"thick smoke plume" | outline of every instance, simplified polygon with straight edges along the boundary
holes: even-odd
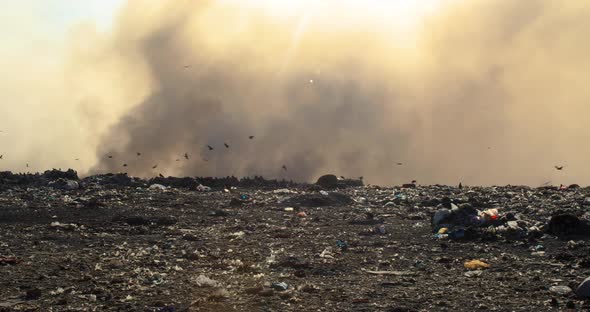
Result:
[[[84,68],[85,79],[79,79],[80,89],[88,91],[86,107],[99,116],[93,121],[109,128],[97,144],[97,162],[89,172],[125,171],[140,176],[164,175],[263,176],[309,181],[327,172],[348,177],[364,176],[369,183],[392,184],[417,179],[419,183],[524,184],[590,182],[590,167],[585,166],[588,152],[590,83],[590,44],[584,39],[590,26],[590,5],[582,1],[522,1],[502,0],[444,1],[412,27],[403,27],[379,18],[363,17],[335,1],[283,14],[253,6],[238,5],[236,1],[171,1],[150,6],[144,1],[131,1],[122,9],[113,38],[96,39],[98,48],[85,51],[88,39],[80,38],[75,49],[76,68]],[[566,169],[557,172],[552,166],[564,164]],[[103,88],[93,88],[99,77]]]

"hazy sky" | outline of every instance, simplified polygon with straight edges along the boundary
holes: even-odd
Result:
[[[253,175],[310,180],[327,171],[346,176],[364,176],[370,183],[389,184],[417,179],[424,183],[510,184],[590,183],[590,167],[586,165],[589,148],[590,84],[590,45],[584,39],[590,26],[590,2],[575,0],[419,0],[176,0],[172,1],[115,0],[0,0],[0,25],[4,31],[0,45],[0,139],[0,170],[27,171],[74,167],[82,173],[126,170],[133,175]],[[176,162],[187,151],[191,160]],[[564,171],[555,171],[553,165],[565,165]],[[208,143],[217,148],[209,152]]]
[[[0,46],[0,65],[3,69],[0,73],[0,132],[0,154],[4,154],[4,160],[0,165],[0,169],[21,170],[43,170],[47,168],[73,166],[71,150],[78,148],[84,155],[73,156],[82,158],[86,155],[86,165],[91,165],[89,158],[92,154],[85,145],[85,137],[77,135],[79,127],[70,112],[77,108],[65,91],[67,79],[65,72],[71,51],[71,42],[75,31],[81,27],[88,27],[97,32],[110,32],[122,0],[87,0],[81,1],[59,0],[0,0],[0,27],[4,30]],[[62,147],[64,140],[68,140],[67,147]],[[30,167],[26,168],[28,162]]]

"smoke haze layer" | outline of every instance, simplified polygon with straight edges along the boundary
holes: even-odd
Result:
[[[79,116],[83,114],[87,149],[95,152],[92,163],[85,163],[90,173],[120,171],[142,176],[165,175],[249,176],[254,175],[309,181],[329,172],[348,177],[364,176],[369,183],[394,184],[416,179],[421,183],[524,184],[590,182],[590,168],[586,166],[590,89],[585,86],[590,81],[590,43],[583,39],[590,28],[590,4],[579,1],[442,0],[435,10],[416,18],[411,27],[381,17],[371,18],[333,0],[293,10],[285,14],[255,6],[245,6],[236,1],[178,1],[150,5],[143,1],[130,1],[122,8],[113,34],[97,35],[84,27],[74,32],[67,75]],[[65,141],[64,151],[80,145]],[[564,164],[564,171],[556,171],[552,166]]]

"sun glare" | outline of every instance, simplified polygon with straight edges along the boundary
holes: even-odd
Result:
[[[341,16],[351,17],[357,20],[362,19],[368,23],[377,23],[393,27],[409,29],[418,26],[423,18],[436,11],[441,6],[443,1],[450,1],[448,0],[325,0],[321,1],[313,0],[217,0],[221,3],[225,3],[253,9],[267,13],[278,18],[285,18],[307,14],[311,14],[318,19],[327,16],[334,16],[335,11]],[[334,24],[334,21],[326,20],[327,23]]]

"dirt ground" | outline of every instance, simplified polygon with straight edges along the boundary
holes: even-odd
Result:
[[[583,188],[568,189],[515,187],[487,188],[472,187],[420,186],[413,188],[362,186],[326,190],[308,185],[245,187],[215,187],[205,192],[191,187],[158,187],[147,181],[134,185],[107,185],[96,182],[79,181],[79,188],[63,189],[31,182],[32,178],[24,182],[2,182],[0,189],[0,311],[487,311],[567,311],[588,311],[590,301],[575,294],[576,286],[590,275],[590,246],[585,235],[565,230],[564,234],[547,232],[547,223],[555,213],[575,213],[584,223],[588,218],[590,190]],[[501,215],[512,213],[530,229],[537,225],[541,230],[538,234],[515,237],[479,231],[460,239],[435,238],[430,219],[447,198],[458,204],[467,203],[479,209],[498,207]],[[472,271],[464,267],[464,262],[475,259],[488,263],[490,268]]]

